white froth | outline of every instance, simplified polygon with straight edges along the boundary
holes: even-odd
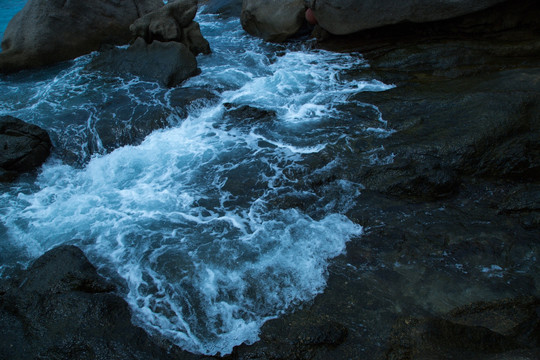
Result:
[[[46,114],[52,119],[47,127],[71,145],[85,161],[83,168],[71,167],[53,159],[44,165],[36,183],[22,190],[14,188],[0,196],[0,209],[8,240],[36,256],[57,244],[69,242],[78,244],[104,270],[118,274],[125,282],[127,299],[134,312],[136,321],[148,330],[162,334],[188,350],[204,354],[229,353],[236,344],[256,342],[261,324],[298,304],[313,299],[325,286],[329,260],[343,253],[348,240],[362,233],[362,228],[343,215],[356,201],[362,185],[340,180],[320,187],[317,193],[301,181],[302,176],[324,176],[340,165],[339,158],[319,159],[319,154],[328,150],[329,146],[363,128],[361,124],[337,124],[343,114],[340,106],[348,104],[351,96],[361,91],[383,91],[392,87],[375,80],[348,80],[345,73],[359,71],[367,66],[359,54],[339,54],[266,43],[247,36],[241,29],[237,19],[217,21],[214,15],[200,15],[203,32],[212,45],[213,54],[197,58],[203,74],[185,81],[184,87],[203,88],[220,96],[219,100],[190,108],[190,115],[183,119],[176,116],[171,101],[171,91],[135,78],[101,78],[82,69],[90,57],[80,58],[54,76],[48,75],[29,86],[9,90],[11,101],[5,111],[38,124],[37,113]],[[134,109],[162,108],[171,111],[169,122],[178,126],[153,132],[138,145],[125,146],[109,152],[102,143],[95,126],[107,116],[130,123]],[[259,121],[249,122],[228,117],[228,102],[237,107],[245,105],[266,111],[268,115]],[[368,132],[385,132],[386,124],[378,112],[381,129],[368,127]],[[386,161],[373,152],[373,161]],[[288,196],[298,201],[286,202]],[[71,115],[79,120],[68,121]]]

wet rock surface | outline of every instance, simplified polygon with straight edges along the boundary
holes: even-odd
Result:
[[[126,302],[114,294],[115,288],[113,284],[98,275],[94,266],[90,264],[81,250],[73,246],[66,245],[55,248],[36,260],[29,268],[0,283],[0,320],[2,335],[0,339],[0,357],[4,359],[162,359],[170,358],[193,359],[193,356],[167,344],[154,342],[143,330],[132,325],[130,311]]]
[[[143,80],[158,82],[161,86],[173,87],[179,84],[188,78],[198,74],[197,60],[188,47],[179,42],[166,42],[154,41],[148,45],[142,38],[138,38],[128,49],[117,48],[113,48],[107,51],[102,52],[87,66],[91,70],[96,70],[115,75],[134,75],[139,77]]]
[[[37,126],[23,122],[22,120],[9,116],[0,116],[0,145],[1,149],[0,158],[0,182],[9,181],[13,180],[22,173],[31,171],[38,167],[46,160],[50,153],[52,145],[51,141],[47,132]]]
[[[318,46],[337,51],[359,51],[371,65],[349,76],[379,79],[397,85],[393,90],[377,93],[359,93],[350,100],[376,105],[391,132],[381,137],[359,137],[342,148],[331,147],[320,155],[332,157],[334,151],[348,154],[347,164],[326,178],[310,179],[306,185],[316,190],[333,181],[344,179],[362,184],[365,188],[347,217],[364,226],[365,234],[349,243],[346,254],[334,260],[325,291],[309,303],[264,325],[258,343],[238,346],[226,359],[536,359],[540,357],[539,322],[540,191],[539,158],[540,118],[540,48],[538,19],[540,6],[533,0],[522,0],[502,4],[478,14],[427,24],[403,24],[342,37],[330,37]],[[3,321],[12,322],[8,339],[26,339],[12,299],[18,294],[20,282],[0,290]],[[259,109],[228,104],[226,116],[257,122],[273,116]],[[366,166],[360,157],[368,149],[375,149],[374,166]],[[140,334],[139,330],[129,329],[118,348]],[[124,308],[121,323],[128,328],[129,313]],[[87,322],[98,323],[109,315],[103,313]],[[358,117],[365,116],[362,109],[351,109],[351,114]],[[173,347],[167,359],[182,358]],[[292,199],[291,206],[302,206],[301,201]],[[10,342],[3,342],[1,350],[10,349]],[[71,349],[94,349],[92,344]],[[154,359],[166,355],[156,349]],[[70,285],[69,292],[82,292]],[[70,358],[60,351],[57,358]],[[99,297],[111,292],[98,292]],[[58,296],[49,291],[46,296]]]
[[[311,179],[315,189],[340,178],[360,183],[365,187],[349,217],[363,226],[366,234],[348,243],[347,254],[337,259],[331,269],[327,289],[310,304],[264,326],[260,342],[250,346],[239,346],[233,359],[353,359],[538,359],[538,317],[540,234],[538,209],[540,116],[540,46],[537,21],[540,9],[535,1],[505,2],[477,14],[426,24],[404,24],[362,32],[344,37],[328,37],[319,43],[320,47],[336,51],[359,51],[371,67],[350,76],[380,79],[397,87],[383,93],[358,93],[351,100],[377,105],[390,133],[374,140],[361,137],[350,143],[348,163],[326,179]],[[309,346],[300,350],[300,344],[283,329],[298,327],[307,332],[313,321],[339,324],[348,331],[339,344]],[[375,166],[367,166],[359,157],[369,148],[376,149]],[[360,109],[351,116],[365,116]],[[331,148],[325,157],[340,149]]]

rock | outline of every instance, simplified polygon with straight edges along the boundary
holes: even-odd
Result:
[[[210,46],[207,40],[203,36],[200,30],[200,27],[198,23],[193,21],[186,27],[182,29],[182,43],[184,43],[195,56],[199,54],[210,54],[211,52]]]
[[[202,35],[198,23],[193,21],[197,11],[197,0],[177,0],[168,3],[163,7],[144,16],[134,22],[130,27],[130,31],[135,38],[141,37],[149,44],[155,40],[163,42],[174,41],[183,43],[192,51],[195,56],[201,53],[207,54],[210,53],[210,47],[207,40]]]
[[[300,29],[304,22],[305,8],[303,0],[244,0],[241,15],[241,24],[245,31],[254,36],[259,37],[267,41],[276,42],[281,42],[297,33]]]
[[[201,0],[200,3],[205,7],[202,9],[202,13],[217,14],[225,18],[236,17],[240,17],[241,12],[242,8],[242,0]]]
[[[333,34],[338,35],[350,34],[367,29],[405,22],[428,22],[451,18],[482,10],[505,0],[411,0],[396,1],[392,0],[308,0],[308,6],[312,10],[321,27]]]
[[[134,359],[192,359],[197,358],[170,345],[154,343],[145,332],[131,323],[131,313],[126,302],[115,294],[115,286],[97,274],[95,267],[89,262],[81,250],[74,246],[64,245],[51,250],[38,259],[26,270],[7,280],[0,287],[0,326],[2,333],[0,340],[0,359],[109,359],[113,360]]]
[[[535,359],[540,355],[539,341],[540,317],[538,313],[540,302],[539,298],[518,298],[487,303],[478,303],[465,306],[452,311],[442,318],[402,318],[396,322],[390,339],[389,348],[386,354],[386,359],[391,360],[443,358],[478,359]]]
[[[324,359],[333,358],[329,354],[337,347],[344,342],[348,334],[348,329],[343,325],[337,322],[315,316],[312,318],[306,318],[296,319],[291,322],[279,319],[271,320],[263,326],[262,340],[250,346],[242,345],[235,347],[229,359],[235,360],[260,359]],[[271,336],[265,336],[265,334],[271,333]]]
[[[21,173],[31,171],[42,164],[49,156],[52,145],[51,141],[47,132],[37,126],[23,122],[22,120],[9,116],[0,116],[0,145],[2,150],[0,154],[0,181],[7,181],[12,180]]]
[[[3,50],[0,54],[0,72],[6,73],[28,68],[35,68],[74,58],[97,50],[104,44],[127,44],[131,38],[129,27],[136,19],[164,5],[161,0],[112,1],[108,0],[98,0],[90,2],[82,0],[56,0],[52,1],[44,0],[29,0],[21,11],[15,15],[6,29],[2,43]]]
[[[137,76],[144,80],[157,82],[164,86],[173,87],[190,77],[198,74],[197,62],[195,57],[184,44],[177,42],[166,42],[154,41],[148,45],[142,38],[138,38],[128,49],[114,48],[99,54],[87,67],[91,70],[99,70],[108,73],[120,75],[124,75],[129,74]]]

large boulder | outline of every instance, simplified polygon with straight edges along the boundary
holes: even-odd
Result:
[[[118,75],[124,75],[129,74],[137,76],[143,80],[152,81],[156,81],[162,85],[170,87],[175,86],[190,77],[199,73],[196,58],[184,44],[177,42],[166,42],[154,41],[148,45],[142,38],[138,38],[128,49],[114,48],[100,53],[89,65],[90,70],[97,70]]]
[[[2,150],[0,153],[0,181],[7,181],[12,180],[22,173],[30,171],[41,165],[48,157],[52,146],[51,141],[47,132],[37,126],[23,122],[22,120],[9,116],[0,116],[0,146]]]
[[[206,54],[210,53],[210,47],[208,42],[202,35],[200,29],[199,24],[193,21],[197,11],[197,0],[176,0],[167,4],[161,8],[146,15],[135,21],[130,27],[133,37],[142,37],[148,44],[155,40],[166,42],[171,41],[180,42],[187,46],[196,56],[200,53]]]
[[[305,6],[303,0],[244,0],[241,15],[241,22],[243,29],[250,34],[272,42],[281,42],[292,36],[298,32],[304,22]]]
[[[307,0],[307,4],[312,10],[320,26],[332,34],[339,35],[351,34],[361,30],[379,27],[404,22],[413,22],[417,23],[448,19],[482,10],[506,0],[402,0],[398,1],[392,0]]]
[[[99,49],[104,44],[127,44],[131,38],[129,27],[136,19],[164,5],[162,0],[137,0],[133,1],[111,0],[96,0],[92,1],[78,0],[29,0],[21,11],[15,15],[8,25],[1,44],[3,50],[0,54],[0,72],[6,73],[28,68],[35,68],[74,58]]]

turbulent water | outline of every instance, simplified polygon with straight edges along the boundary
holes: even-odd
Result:
[[[55,145],[54,153],[36,176],[25,176],[16,183],[0,187],[0,272],[6,277],[12,267],[25,263],[60,243],[78,244],[103,273],[121,283],[122,292],[134,312],[134,321],[152,333],[161,334],[189,351],[206,354],[229,353],[236,344],[256,342],[262,323],[313,298],[324,289],[329,261],[344,252],[348,240],[359,237],[363,229],[343,215],[358,201],[362,185],[332,176],[333,168],[346,166],[346,156],[375,162],[377,149],[360,153],[351,143],[389,133],[376,107],[352,101],[351,96],[363,91],[383,91],[391,87],[363,75],[367,66],[359,54],[339,54],[310,49],[307,39],[283,45],[267,44],[244,33],[237,18],[224,19],[212,14],[199,14],[197,19],[214,53],[197,57],[202,73],[171,90],[133,77],[115,78],[85,69],[93,54],[44,70],[24,72],[0,78],[0,115],[12,115],[47,129]],[[1,2],[0,29],[24,2]]]

